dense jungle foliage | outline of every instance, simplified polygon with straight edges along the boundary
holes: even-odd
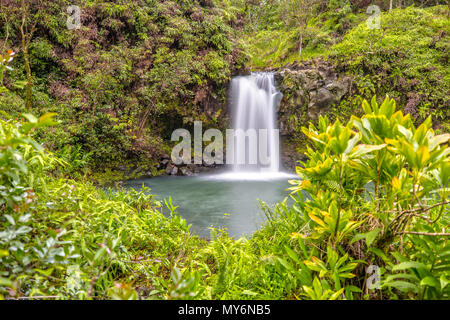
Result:
[[[234,42],[235,32],[217,8],[207,1],[81,1],[77,3],[82,7],[81,30],[71,30],[66,27],[67,14],[65,8],[76,3],[64,0],[52,1],[13,1],[2,1],[0,37],[7,40],[3,43],[3,51],[10,49],[18,52],[28,50],[28,55],[18,55],[11,65],[13,70],[3,84],[10,90],[0,98],[2,109],[15,116],[23,112],[57,112],[62,126],[53,129],[42,136],[47,146],[65,157],[85,161],[94,168],[105,166],[109,168],[140,161],[154,163],[162,153],[167,152],[167,143],[173,130],[196,120],[202,120],[206,123],[217,124],[217,118],[221,116],[221,108],[215,109],[209,105],[223,103],[226,95],[226,85],[235,69],[240,67],[242,58],[239,47]],[[27,64],[31,70],[30,82],[27,73]],[[32,86],[30,96],[25,92]],[[26,45],[22,45],[22,38],[26,39]],[[20,29],[25,29],[23,38]]]
[[[283,1],[284,6],[268,1],[273,5],[256,8],[255,16],[263,16],[252,24],[245,40],[249,49],[250,63],[253,68],[268,69],[291,64],[297,61],[319,58],[325,58],[333,62],[340,73],[352,75],[352,93],[332,112],[343,114],[345,119],[354,113],[354,109],[359,109],[362,99],[370,99],[373,94],[380,96],[388,95],[400,102],[406,112],[412,114],[419,124],[432,114],[435,120],[434,125],[444,127],[448,131],[450,101],[447,94],[450,90],[449,65],[450,22],[448,6],[437,6],[425,8],[410,6],[381,12],[379,29],[368,29],[368,20],[373,12],[367,13],[368,4],[376,4],[383,8],[383,2],[351,1],[341,0],[326,2],[303,0],[299,1]],[[308,6],[308,10],[304,11],[302,6]]]
[[[449,9],[438,1],[375,1],[381,8],[382,29],[370,30],[366,25],[368,1],[330,0],[238,1],[114,1],[80,0],[82,29],[70,30],[66,27],[68,1],[0,0],[0,298],[29,299],[450,299],[449,192],[450,169],[449,124]],[[227,87],[232,76],[250,69],[273,69],[313,59],[324,59],[336,64],[336,70],[352,77],[355,89],[327,114],[297,127],[307,141],[305,159],[297,165],[298,180],[291,180],[290,197],[273,207],[260,203],[268,221],[250,238],[233,239],[223,230],[212,229],[210,241],[194,235],[170,198],[160,202],[143,187],[142,191],[98,187],[99,177],[110,180],[117,167],[147,164],[158,175],[155,165],[162,153],[169,153],[171,130],[201,119],[208,126],[227,127],[226,105]],[[162,213],[163,208],[170,211],[169,218]]]
[[[111,174],[143,168],[154,176],[160,174],[155,165],[160,157],[171,149],[170,134],[175,128],[191,126],[194,120],[202,120],[207,127],[227,128],[229,116],[226,110],[227,87],[231,76],[252,69],[272,69],[289,63],[315,58],[330,59],[338,71],[352,76],[352,91],[334,109],[332,114],[341,114],[344,120],[360,108],[362,99],[370,99],[373,95],[394,97],[420,123],[433,114],[435,127],[448,129],[450,80],[448,71],[449,11],[447,6],[416,8],[407,5],[435,5],[437,1],[403,1],[396,4],[400,7],[388,12],[388,3],[375,1],[381,8],[381,29],[369,30],[366,25],[368,4],[363,1],[336,0],[330,1],[287,0],[283,1],[109,1],[80,1],[2,0],[0,34],[2,52],[9,50],[19,53],[11,64],[12,70],[2,83],[9,90],[0,97],[1,109],[18,118],[23,111],[38,114],[56,112],[62,125],[43,134],[41,138],[47,147],[63,158],[85,163],[82,167],[89,173],[106,172],[106,178],[122,178]],[[81,29],[67,29],[67,7],[74,4],[81,5]],[[306,120],[296,128],[300,134]]]

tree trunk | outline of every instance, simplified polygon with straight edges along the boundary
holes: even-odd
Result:
[[[389,12],[392,11],[393,4],[393,0],[390,0],[389,7]]]
[[[32,97],[32,87],[33,85],[32,80],[32,76],[28,50],[29,43],[32,37],[33,32],[33,28],[29,34],[25,31],[25,27],[28,7],[25,6],[24,0],[22,0],[22,22],[20,28],[22,44],[22,49],[24,56],[24,60],[27,78],[26,93],[25,105],[27,110],[31,109]]]
[[[23,53],[27,79],[25,105],[27,110],[31,109],[32,97],[32,76],[28,50],[28,43],[24,30],[25,17],[24,15],[22,22],[21,28],[20,28],[22,39],[22,49]]]
[[[301,58],[302,52],[302,41],[303,37],[302,33],[300,33],[300,38],[299,51],[299,55]]]
[[[153,110],[153,104],[149,104],[151,105],[149,107],[148,105],[143,115],[139,121],[139,125],[138,126],[139,128],[137,132],[137,138],[142,138],[147,122],[148,119],[152,110]]]

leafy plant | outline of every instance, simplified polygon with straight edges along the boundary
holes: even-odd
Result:
[[[304,262],[307,267],[318,273],[319,278],[328,277],[328,281],[334,281],[336,291],[344,287],[346,282],[339,268],[348,257],[347,253],[339,259],[334,248],[343,246],[350,248],[364,241],[369,259],[366,263],[371,264],[373,259],[383,266],[388,264],[391,271],[408,270],[408,273],[395,273],[387,275],[383,288],[394,288],[415,294],[420,298],[435,298],[443,296],[446,286],[447,275],[442,275],[440,270],[448,269],[447,252],[445,246],[448,226],[443,213],[448,211],[448,170],[450,149],[448,145],[450,134],[435,135],[429,118],[416,128],[409,115],[404,116],[400,110],[396,112],[394,100],[387,98],[379,106],[374,96],[370,103],[363,101],[362,106],[365,113],[361,118],[353,116],[345,126],[338,120],[331,125],[326,117],[320,117],[317,128],[312,124],[302,130],[315,146],[315,150],[308,146],[307,159],[296,171],[302,180],[292,180],[290,189],[293,193],[308,192],[311,199],[296,204],[307,218],[311,234],[305,239],[328,241],[325,259],[315,256],[310,257]],[[404,249],[406,245],[411,255],[408,259],[393,250]],[[346,297],[351,292],[362,292],[352,284],[347,284],[351,290],[346,290]],[[352,263],[342,271],[348,271],[356,268],[356,264]],[[389,255],[393,256],[400,264],[392,265]],[[425,262],[431,260],[438,264],[432,267]],[[398,247],[398,237],[402,238],[402,247]],[[424,262],[416,262],[416,255]],[[349,279],[354,276],[343,272]],[[432,239],[426,240],[417,237],[427,237]],[[411,250],[416,244],[418,250]],[[309,295],[313,296],[313,291],[309,290]],[[314,296],[319,297],[318,290]]]

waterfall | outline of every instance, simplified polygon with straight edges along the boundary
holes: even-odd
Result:
[[[231,84],[231,114],[233,122],[233,133],[230,138],[227,129],[226,163],[232,166],[232,170],[225,173],[210,175],[204,179],[235,180],[272,180],[293,178],[297,176],[281,171],[280,158],[279,133],[277,129],[277,111],[282,96],[281,92],[277,89],[273,73],[255,72],[248,76],[234,77]],[[243,139],[239,138],[240,132]]]
[[[260,72],[245,76],[233,77],[231,91],[232,115],[235,135],[238,133],[245,134],[245,138],[234,137],[234,149],[231,155],[234,157],[233,166],[233,172],[279,172],[280,163],[279,140],[279,135],[276,124],[277,120],[277,109],[280,101],[281,95],[276,86],[273,73],[264,73]]]

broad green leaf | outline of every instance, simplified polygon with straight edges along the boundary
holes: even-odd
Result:
[[[21,115],[29,121],[29,122],[34,123],[38,123],[38,119],[33,115],[28,113],[24,113]]]
[[[53,273],[54,269],[52,268],[50,268],[46,270],[39,269],[35,268],[37,269],[33,269],[37,272],[48,277],[49,276]]]
[[[404,270],[413,268],[418,269],[423,269],[427,270],[428,269],[426,265],[422,263],[413,261],[409,261],[407,262],[403,262],[394,266],[392,269],[392,271]]]
[[[405,281],[399,281],[394,281],[386,283],[382,286],[385,286],[392,287],[404,292],[411,292],[418,293],[419,289],[417,286],[409,282]]]
[[[289,257],[296,262],[299,263],[301,262],[298,257],[296,253],[289,247],[286,244],[285,249]]]
[[[341,294],[343,293],[344,289],[345,288],[341,288],[341,289],[331,295],[329,300],[334,300],[338,299]]]
[[[450,282],[447,278],[445,274],[442,274],[440,277],[440,284],[442,291]]]
[[[379,234],[380,230],[381,229],[377,228],[371,231],[366,233],[366,243],[369,248],[370,246]]]
[[[388,144],[372,145],[360,144],[355,147],[350,154],[350,157],[353,158],[357,158],[361,156],[362,155],[375,151],[380,150],[386,147],[387,145]]]
[[[277,259],[282,266],[283,266],[288,270],[292,272],[297,270],[288,262],[284,259],[278,257]]]
[[[408,141],[412,141],[411,140],[413,136],[413,133],[412,132],[401,125],[398,125],[397,128],[398,129],[400,133],[404,135]]]
[[[364,112],[365,112],[366,115],[371,114],[372,114],[372,110],[368,102],[366,101],[368,100],[364,100],[362,103],[362,107]]]
[[[431,276],[428,276],[421,280],[420,285],[423,286],[427,285],[435,288],[439,290],[440,288],[440,282],[435,278]]]
[[[259,294],[257,293],[249,290],[246,290],[242,291],[242,294],[252,296],[256,296]]]
[[[11,287],[13,284],[14,283],[10,280],[6,278],[2,277],[0,277],[0,286]]]

